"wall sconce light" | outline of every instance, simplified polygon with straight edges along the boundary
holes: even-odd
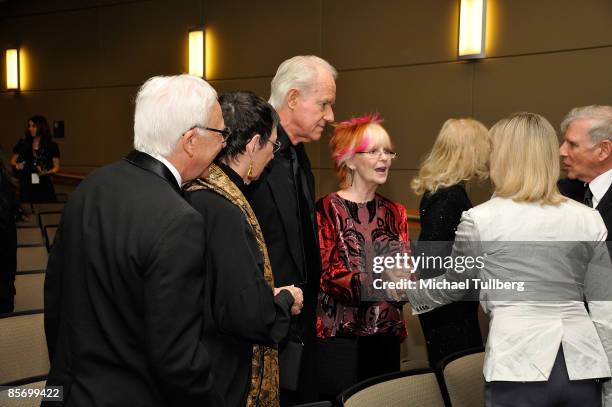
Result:
[[[19,75],[19,51],[16,47],[12,49],[7,49],[5,53],[6,67],[6,85],[8,90],[19,90],[20,86]]]
[[[485,41],[486,19],[486,6],[487,0],[460,0],[459,42],[458,49],[459,59],[477,59],[485,57]]]
[[[204,78],[204,30],[193,30],[189,32],[189,74],[193,75]]]

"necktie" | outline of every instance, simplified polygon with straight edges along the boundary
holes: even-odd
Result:
[[[584,204],[592,208],[593,206],[593,195],[588,184],[587,185],[585,189],[583,201]]]

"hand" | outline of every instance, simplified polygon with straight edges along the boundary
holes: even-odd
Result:
[[[285,290],[289,291],[293,298],[294,302],[291,308],[291,315],[297,315],[300,313],[303,306],[303,294],[301,289],[292,285],[288,286],[274,288],[274,295],[277,295],[280,291]]]
[[[17,162],[15,166],[16,170],[23,170],[25,166],[26,165],[22,162]]]

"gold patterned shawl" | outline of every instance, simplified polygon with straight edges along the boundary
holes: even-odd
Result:
[[[259,345],[253,345],[253,351],[251,371],[251,382],[247,400],[247,407],[279,407],[279,387],[278,352],[276,348]],[[255,236],[263,258],[264,268],[264,277],[272,291],[274,287],[274,281],[268,254],[259,223],[250,205],[240,190],[217,165],[212,164],[209,171],[209,175],[204,179],[198,179],[194,181],[187,187],[187,191],[194,191],[202,189],[209,189],[222,196],[235,205],[243,212]]]

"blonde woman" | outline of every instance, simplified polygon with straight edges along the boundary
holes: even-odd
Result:
[[[443,125],[431,151],[424,161],[417,176],[412,182],[411,186],[417,195],[422,196],[420,207],[421,232],[419,238],[419,253],[423,252],[431,256],[446,256],[450,254],[456,230],[463,212],[471,208],[472,204],[465,190],[464,183],[474,178],[484,179],[488,174],[487,164],[490,150],[490,146],[486,126],[473,119],[448,119]],[[436,366],[444,357],[462,350],[483,346],[478,321],[478,303],[473,301],[450,304],[429,313],[419,316],[427,347],[430,366]],[[432,277],[442,274],[445,270],[429,268],[421,271],[421,277]]]
[[[435,277],[436,288],[429,289],[421,284],[407,293],[415,311],[421,313],[462,298],[467,291],[451,283],[479,281],[481,305],[491,316],[484,366],[487,406],[602,406],[601,379],[610,377],[610,361],[612,357],[612,316],[610,258],[605,245],[607,231],[600,215],[596,210],[561,196],[556,185],[560,170],[558,154],[559,144],[554,129],[544,117],[531,113],[517,113],[497,123],[490,131],[492,144],[490,176],[495,188],[494,198],[465,212],[457,230],[453,251],[454,260],[474,256],[483,262],[460,272],[449,268],[443,277]],[[607,406],[612,401],[609,388],[604,391]],[[583,301],[586,296],[589,312]]]

